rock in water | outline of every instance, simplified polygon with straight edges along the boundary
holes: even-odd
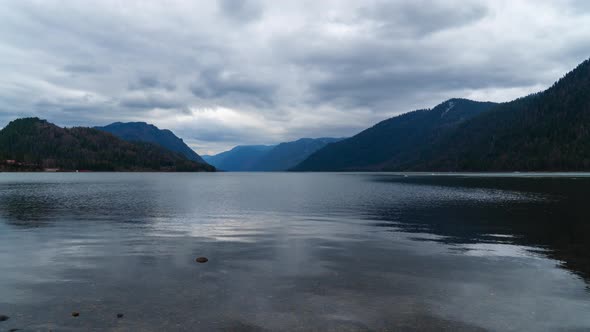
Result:
[[[4,315],[0,315],[0,322],[5,321],[9,319],[9,316]]]
[[[208,262],[208,259],[205,257],[198,257],[196,260],[196,262],[200,263],[204,263]]]
[[[77,317],[81,314],[78,312],[72,312],[72,316],[75,317]]]

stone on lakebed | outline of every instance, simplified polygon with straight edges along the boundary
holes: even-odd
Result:
[[[205,257],[198,257],[197,259],[196,257],[196,262],[200,263],[204,263],[208,262],[208,259]]]

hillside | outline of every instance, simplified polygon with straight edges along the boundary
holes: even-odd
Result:
[[[0,158],[2,170],[22,170],[29,171],[47,168],[63,170],[120,171],[214,171],[215,169],[209,165],[192,161],[179,154],[150,143],[135,142],[131,143],[120,139],[108,133],[96,129],[79,127],[71,128],[61,128],[44,120],[36,118],[25,118],[12,121],[5,128],[0,131]]]
[[[295,166],[316,151],[331,143],[341,140],[340,138],[304,138],[294,141],[281,143],[275,146],[267,145],[238,146],[228,151],[223,152],[214,156],[204,156],[205,160],[219,169],[229,171],[285,171]]]
[[[295,141],[280,143],[265,154],[253,165],[252,170],[255,171],[284,171],[294,167],[304,160],[313,153],[329,144],[343,140],[340,138],[319,138],[315,139],[309,138],[303,138]]]
[[[126,123],[117,122],[104,126],[94,128],[108,132],[124,140],[133,142],[135,141],[153,143],[172,151],[178,152],[185,156],[187,159],[202,163],[205,162],[199,155],[188,146],[184,142],[181,138],[177,137],[174,133],[166,129],[160,129],[154,125],[143,122],[130,122]]]
[[[489,110],[498,104],[487,102],[479,102],[463,99],[451,99],[431,109],[419,110],[411,112],[385,120],[366,130],[350,138],[331,144],[316,152],[293,169],[300,171],[342,171],[365,170],[404,169],[420,158],[419,150],[433,143],[465,121]]]
[[[485,171],[590,171],[590,63],[588,59],[556,83],[546,91],[500,105],[492,111],[466,122],[431,148],[424,151],[420,161],[410,166],[411,170]]]
[[[271,150],[274,146],[260,145],[247,145],[243,146],[237,146],[230,150],[211,156],[202,156],[206,161],[220,170],[229,171],[250,171],[259,159],[266,153]]]

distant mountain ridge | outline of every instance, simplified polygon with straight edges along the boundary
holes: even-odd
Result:
[[[205,163],[206,161],[188,146],[184,142],[181,138],[177,137],[172,131],[165,129],[160,129],[154,125],[143,122],[117,122],[104,126],[98,126],[94,128],[108,132],[126,141],[137,141],[157,144],[169,150],[181,153],[190,160]]]
[[[275,146],[270,145],[245,145],[241,146],[237,146],[230,150],[214,155],[207,155],[203,156],[206,161],[220,170],[227,171],[250,171],[252,168],[261,157]]]
[[[352,137],[327,146],[310,155],[307,159],[297,165],[292,169],[300,171],[369,171],[402,168],[420,157],[418,153],[421,147],[429,145],[443,135],[452,130],[465,121],[489,110],[498,104],[489,102],[480,102],[464,99],[451,99],[438,105],[432,109],[426,109],[409,112],[383,121],[371,127]]]
[[[8,170],[32,171],[45,169],[66,170],[117,171],[214,171],[215,168],[205,163],[201,163],[190,160],[180,154],[151,143],[125,141],[111,134],[97,129],[84,127],[62,128],[39,118],[23,118],[12,121],[0,131],[0,169]]]
[[[277,145],[264,145],[238,146],[228,151],[223,152],[214,156],[204,156],[205,160],[219,169],[229,171],[285,171],[298,164],[314,152],[328,144],[341,140],[340,138],[304,138],[294,141],[281,143]]]
[[[304,138],[294,141],[281,143],[275,146],[260,158],[252,167],[252,171],[285,171],[295,166],[307,158],[311,154],[329,144],[340,141],[343,138],[333,138],[325,137],[316,139],[308,138]]]
[[[297,171],[532,171],[590,171],[590,60],[586,60],[547,90],[508,102],[499,104],[478,102],[462,99],[451,99],[430,110],[419,110],[388,119],[348,139],[327,146],[317,151],[293,169]]]

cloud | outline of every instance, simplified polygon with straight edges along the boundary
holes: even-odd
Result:
[[[485,2],[444,0],[415,0],[413,1],[381,1],[360,10],[360,16],[372,23],[376,26],[376,30],[388,35],[408,35],[415,38],[436,32],[459,27],[471,24],[485,18],[489,13]]]
[[[168,96],[164,94],[158,93],[151,93],[140,92],[138,93],[133,93],[125,95],[121,98],[119,103],[121,107],[144,109],[148,110],[153,109],[169,109],[182,108],[183,104],[178,100],[172,96]]]
[[[110,71],[110,68],[106,66],[95,65],[87,64],[68,64],[62,67],[63,71],[66,72],[76,74],[94,74],[105,73]]]
[[[254,0],[219,0],[219,7],[223,14],[229,18],[234,20],[244,22],[248,22],[260,18],[262,14],[263,9],[261,4]]]
[[[390,116],[415,109],[431,107],[451,97],[469,97],[485,100],[504,101],[545,88],[590,55],[590,10],[586,1],[438,0],[426,1],[340,0],[281,2],[266,0],[245,0],[146,2],[101,1],[90,6],[84,1],[53,1],[32,2],[8,0],[0,9],[0,55],[0,124],[5,124],[16,116],[40,116],[62,125],[94,125],[117,121],[147,121],[171,129],[199,149],[211,151],[230,147],[237,144],[271,144],[300,137],[349,136]]]
[[[198,80],[191,84],[190,89],[193,95],[204,100],[215,100],[220,104],[228,103],[234,105],[241,105],[245,104],[260,107],[269,107],[273,106],[273,99],[275,92],[275,86],[271,85],[271,82],[267,82],[253,77],[249,77],[237,72],[227,70],[221,71],[208,69],[201,72]]]
[[[142,90],[159,89],[163,89],[167,91],[173,91],[176,89],[176,85],[174,83],[162,80],[155,75],[144,74],[139,76],[136,81],[129,84],[129,90]]]

